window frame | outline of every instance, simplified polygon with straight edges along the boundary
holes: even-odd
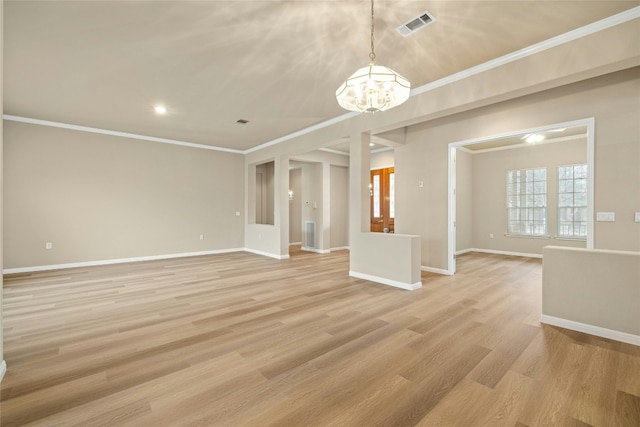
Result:
[[[549,209],[548,198],[548,169],[545,165],[540,167],[520,168],[507,170],[505,183],[506,185],[506,223],[507,229],[505,236],[509,237],[530,238],[549,238],[549,228],[548,213]],[[531,192],[512,194],[511,191],[515,182],[510,180],[510,176],[514,176],[518,172],[518,187],[527,187],[528,183],[526,178],[527,171],[531,171]],[[537,225],[542,224],[544,229],[541,233],[521,231],[517,232],[512,229],[513,223],[520,223],[520,229],[527,228],[535,230]],[[544,182],[544,192],[537,192],[535,182]],[[521,201],[524,196],[525,201],[529,197],[531,197],[531,206],[520,206]],[[544,202],[542,206],[536,204],[536,196],[544,195]],[[535,180],[537,171],[544,171],[544,180]],[[535,218],[541,208],[544,216],[541,220]],[[517,206],[509,206],[513,200],[517,200]],[[513,219],[511,214],[515,209],[517,219]],[[520,176],[525,176],[525,181],[520,180]]]
[[[589,172],[588,163],[576,163],[572,164],[559,165],[556,167],[557,177],[557,182],[556,225],[556,238],[560,239],[569,240],[587,241],[589,229],[588,223],[589,199]],[[561,177],[560,168],[572,168],[572,176],[570,179],[573,182],[571,187],[575,190],[576,179],[584,180],[584,191],[577,192],[561,192],[561,180],[565,181],[569,180]],[[561,220],[561,213],[563,209],[573,209],[574,213],[571,221],[573,234],[561,234],[561,226],[569,221],[565,220]],[[568,206],[561,205],[561,195],[572,194],[572,204]],[[584,167],[587,173],[582,177],[575,178],[575,167]],[[575,194],[584,194],[584,204],[576,207],[575,200]],[[575,235],[576,222],[583,223],[584,235]],[[583,210],[583,220],[578,221],[574,220],[576,209]]]

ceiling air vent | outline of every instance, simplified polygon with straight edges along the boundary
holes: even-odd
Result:
[[[435,22],[435,18],[426,10],[423,14],[402,25],[396,29],[398,33],[405,37],[425,27],[430,23]]]

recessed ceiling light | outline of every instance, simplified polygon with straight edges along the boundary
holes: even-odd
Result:
[[[166,114],[167,110],[165,106],[161,105],[158,105],[154,106],[154,111],[158,114]]]
[[[369,144],[370,148],[371,147],[375,146],[375,143],[371,142]]]

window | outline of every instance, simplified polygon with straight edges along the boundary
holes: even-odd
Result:
[[[381,200],[380,193],[381,189],[380,182],[380,175],[373,175],[373,216],[376,217],[381,217]]]
[[[558,237],[586,239],[587,235],[587,165],[585,164],[558,166]]]
[[[507,214],[508,222],[506,234],[524,236],[547,236],[547,172],[546,168],[530,169],[512,170],[507,172]]]
[[[394,202],[395,196],[395,178],[394,167],[389,168],[375,169],[370,171],[370,184],[369,184],[371,200],[370,215],[371,223],[370,232],[394,232],[395,212]]]

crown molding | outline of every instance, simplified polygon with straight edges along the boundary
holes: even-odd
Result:
[[[244,154],[243,150],[238,150],[201,144],[197,144],[183,141],[142,135],[104,129],[44,120],[5,114],[1,117],[5,120],[32,124],[66,129],[85,132],[135,139],[168,144],[215,151],[219,151],[240,154]]]
[[[411,91],[411,96],[418,95],[455,82],[496,68],[542,52],[547,50],[590,35],[627,22],[640,17],[640,6],[636,7],[601,20],[592,23],[525,48],[513,52],[500,57],[478,65],[416,88]]]

